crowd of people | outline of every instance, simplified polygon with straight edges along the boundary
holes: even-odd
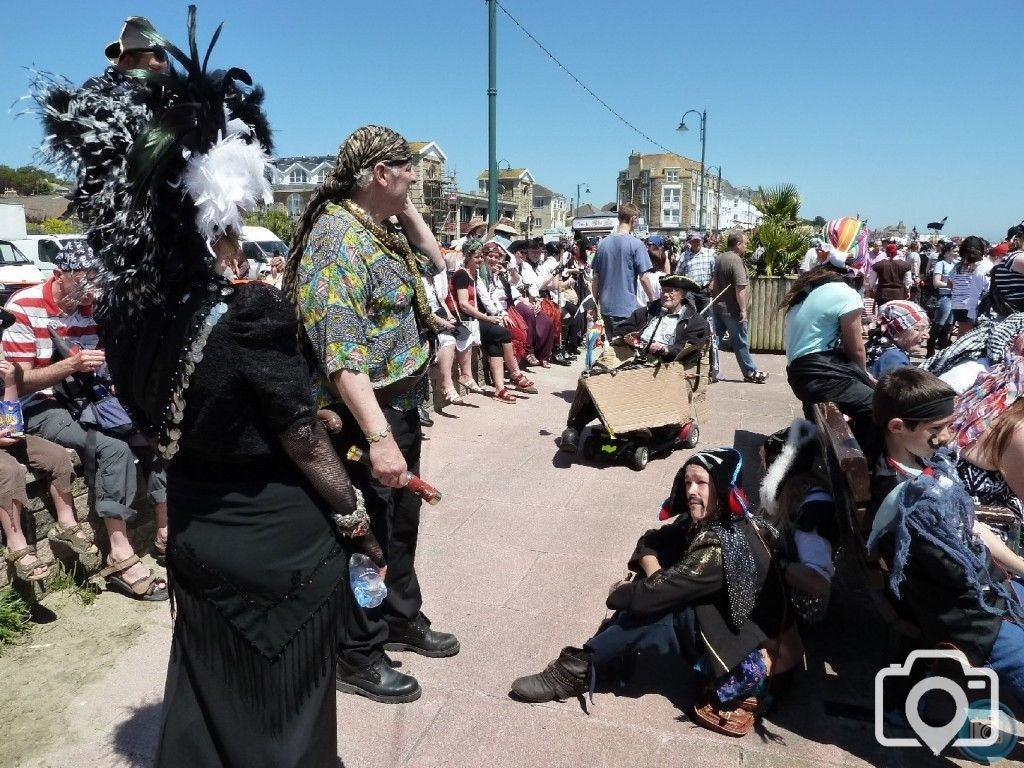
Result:
[[[859,545],[886,564],[888,594],[899,616],[919,633],[895,648],[892,663],[901,663],[914,648],[961,650],[971,665],[995,670],[1007,701],[1024,705],[1024,561],[1019,554],[1024,488],[1024,302],[1013,287],[1021,285],[1024,227],[1014,226],[1004,242],[990,248],[975,236],[951,243],[921,269],[936,295],[931,322],[944,322],[949,314],[938,291],[952,288],[954,275],[972,275],[986,251],[998,255],[980,292],[957,319],[970,323],[944,351],[925,360],[922,347],[929,334],[929,312],[909,298],[917,283],[894,243],[872,265],[875,278],[865,285],[848,255],[820,241],[813,244],[805,269],[779,307],[786,317],[787,376],[809,419],[816,403],[833,402],[846,414],[868,458],[871,473],[870,536]],[[742,493],[742,459],[735,449],[711,449],[691,455],[679,471],[661,516],[671,523],[643,534],[627,564],[631,577],[612,586],[605,604],[613,613],[588,640],[567,647],[542,671],[513,680],[512,696],[528,703],[572,698],[627,679],[640,651],[681,657],[706,680],[691,713],[694,722],[721,733],[742,737],[785,690],[802,654],[799,626],[825,620],[838,547],[855,531],[843,533],[815,426],[799,419],[765,443],[766,470],[760,486],[761,509],[753,513]],[[910,731],[905,702],[909,688],[885,692],[885,727]],[[991,527],[974,512],[980,504],[1010,512],[1013,523]],[[877,326],[864,341],[865,296],[885,300],[871,319]],[[913,242],[907,252],[918,254],[922,245]]]
[[[480,348],[494,402],[513,405],[552,364],[570,364],[595,329],[670,362],[711,343],[711,377],[719,378],[717,346],[728,335],[745,383],[767,381],[750,354],[745,233],[728,233],[723,244],[694,232],[678,254],[665,236],[634,237],[639,210],[622,204],[616,229],[601,241],[520,239],[510,222],[469,221],[467,235],[443,249],[408,196],[416,176],[409,144],[389,127],[363,125],[341,142],[336,161],[299,218],[289,254],[252,276],[238,240],[243,215],[270,198],[264,172],[273,146],[261,98],[240,69],[208,75],[195,42],[175,48],[142,17],[131,17],[106,52],[112,66],[79,89],[49,81],[38,93],[51,161],[77,171],[71,207],[88,228],[87,240],[69,240],[46,283],[15,293],[6,308],[1,367],[6,401],[20,399],[24,429],[0,432],[0,513],[8,561],[26,582],[50,575],[21,528],[25,464],[46,474],[57,518],[48,538],[84,556],[99,549],[73,505],[68,447],[79,452],[103,530],[104,577],[111,588],[139,601],[173,600],[176,611],[156,764],[336,766],[336,689],[388,704],[419,699],[420,683],[391,663],[386,651],[402,650],[442,659],[460,653],[457,636],[432,627],[415,564],[421,501],[408,482],[419,473],[428,374],[446,407],[483,392],[473,371],[473,349]],[[1024,563],[1009,542],[974,516],[974,504],[999,505],[1024,518],[1024,226],[993,247],[976,236],[938,246],[874,242],[861,264],[819,240],[784,301],[788,382],[810,418],[815,403],[834,402],[848,417],[872,464],[871,546],[889,565],[891,596],[925,648],[950,643],[997,672],[1009,692],[1024,701],[1024,610],[1015,576],[1024,576]],[[612,586],[605,604],[613,613],[588,639],[564,649],[543,671],[513,681],[514,697],[536,703],[594,692],[600,680],[623,679],[641,650],[682,657],[707,681],[691,713],[695,722],[723,734],[742,737],[782,692],[801,664],[800,623],[824,620],[842,532],[813,425],[800,420],[767,440],[759,511],[743,496],[743,456],[733,447],[700,450],[683,461],[661,514],[666,524],[643,534],[627,564],[631,577]],[[170,579],[144,566],[128,538],[140,461],[157,523],[153,548]],[[365,554],[386,580],[387,595],[379,607],[360,606],[346,582],[347,558]]]

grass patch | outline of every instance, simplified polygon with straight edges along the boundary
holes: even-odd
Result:
[[[54,573],[49,582],[48,589],[51,593],[66,592],[77,598],[82,605],[89,605],[95,600],[99,593],[98,589],[84,576],[79,571],[80,565],[76,562],[69,570],[62,561],[58,560],[51,568]]]
[[[19,636],[25,632],[28,627],[30,618],[30,608],[21,597],[10,585],[0,589],[0,652],[5,645],[12,642]]]

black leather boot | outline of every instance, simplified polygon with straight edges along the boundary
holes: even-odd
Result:
[[[434,422],[430,415],[421,404],[418,408],[419,419],[421,426],[428,427],[433,426]]]
[[[421,613],[414,620],[404,627],[399,629],[392,628],[388,641],[383,647],[388,651],[410,651],[427,657],[440,658],[454,656],[460,651],[460,645],[457,639],[453,634],[435,631],[430,628],[430,621]]]
[[[511,692],[516,698],[529,703],[539,703],[581,696],[588,691],[588,674],[590,667],[589,654],[582,649],[573,647],[564,647],[556,660],[552,662],[540,673],[518,678],[512,683]]]
[[[413,677],[400,672],[390,666],[385,655],[368,667],[359,667],[348,664],[339,656],[336,674],[336,689],[341,692],[359,695],[380,703],[407,703],[419,699],[422,692],[418,681]]]

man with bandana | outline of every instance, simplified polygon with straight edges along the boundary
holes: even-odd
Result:
[[[432,657],[448,657],[460,651],[456,636],[433,630],[421,610],[422,596],[414,565],[421,500],[405,488],[409,474],[419,472],[421,430],[418,412],[435,329],[422,280],[447,269],[437,242],[407,194],[416,176],[408,143],[390,128],[371,125],[357,129],[340,147],[335,167],[317,189],[298,223],[284,279],[285,291],[296,300],[316,373],[319,406],[335,409],[343,424],[335,439],[339,454],[344,457],[351,446],[360,447],[369,457],[369,466],[350,461],[345,464],[354,485],[363,492],[374,532],[385,551],[387,596],[379,608],[363,609],[351,602],[343,611],[337,680],[337,689],[387,703],[411,702],[421,696],[417,679],[393,669],[384,651],[405,650]],[[390,223],[397,216],[401,233]]]
[[[681,656],[709,679],[693,710],[694,721],[719,732],[741,737],[752,728],[758,706],[756,699],[764,689],[769,674],[779,675],[792,661],[783,661],[780,641],[799,642],[793,628],[790,632],[781,577],[763,541],[748,516],[741,488],[742,458],[735,448],[706,449],[690,457],[676,475],[671,494],[662,510],[661,519],[675,518],[671,523],[644,533],[628,563],[630,578],[612,585],[606,603],[615,613],[582,647],[566,647],[542,672],[516,679],[511,685],[513,697],[533,704],[581,695],[593,686],[593,673],[644,650],[671,657]]]

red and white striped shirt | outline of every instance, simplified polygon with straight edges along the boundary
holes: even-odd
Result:
[[[53,299],[53,277],[46,282],[20,290],[11,296],[6,307],[15,317],[15,321],[3,334],[2,348],[4,356],[9,362],[39,369],[52,363],[53,345],[49,329],[53,327],[58,335],[69,340],[69,345],[78,345],[85,349],[95,349],[99,343],[97,328],[93,318],[91,306],[80,306],[74,314],[65,314]],[[25,395],[21,399],[24,408],[54,397],[52,387]]]

